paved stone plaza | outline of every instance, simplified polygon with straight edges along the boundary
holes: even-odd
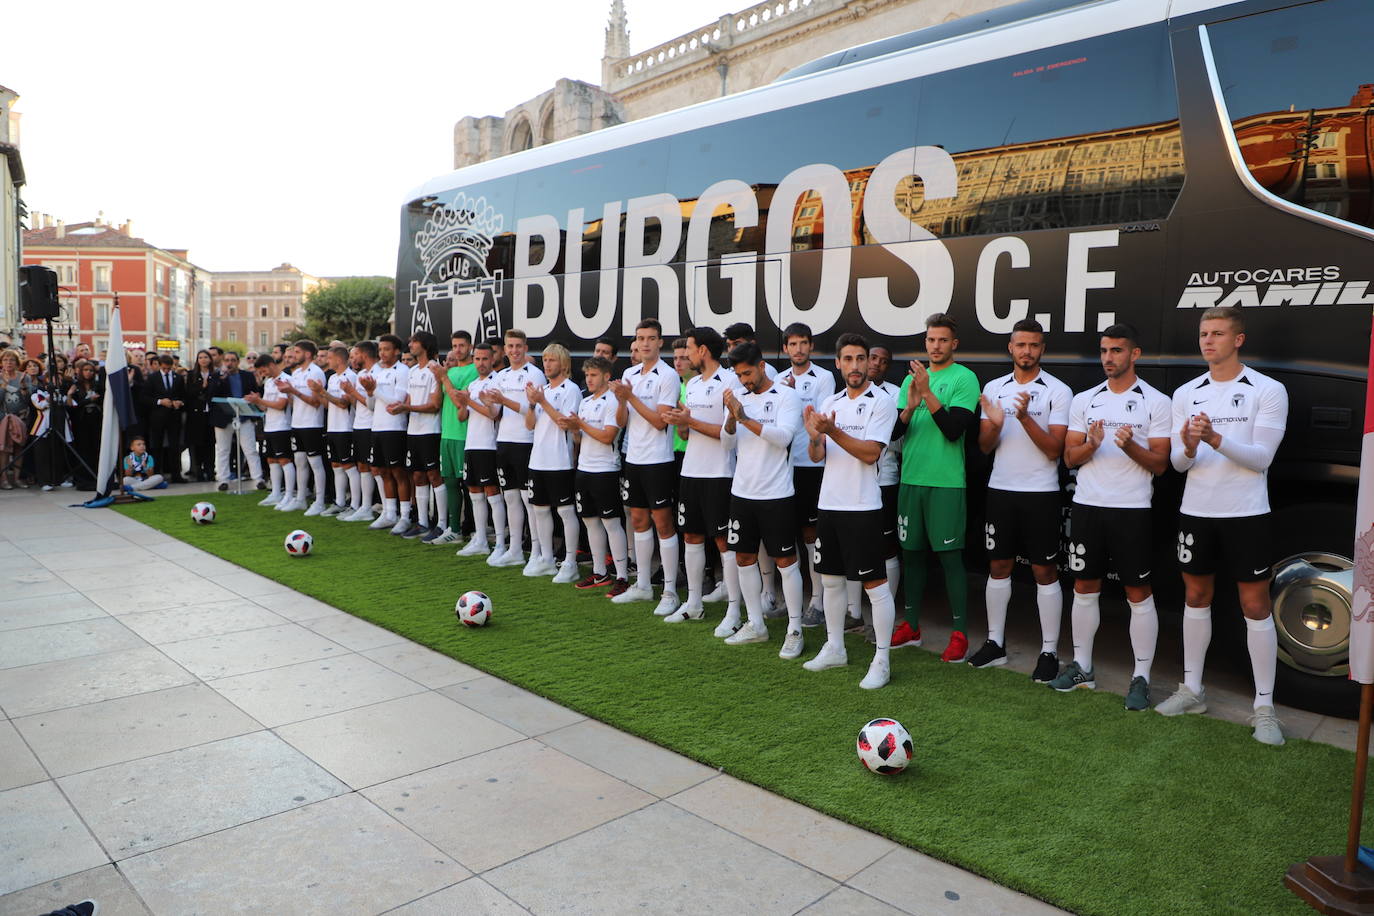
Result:
[[[1033,914],[1054,909],[641,741],[163,535],[112,511],[66,508],[79,494],[26,492],[0,494],[0,912],[0,916],[27,916],[88,897],[98,898],[105,916],[246,913],[438,914],[564,912]],[[1287,733],[1350,746],[1353,724],[1283,709]],[[1208,694],[1219,715],[1243,719],[1250,702],[1242,687]],[[1124,689],[1127,674],[1104,669],[1100,681]],[[946,636],[931,625],[927,645],[942,645]],[[1034,661],[1013,655],[1013,667]]]

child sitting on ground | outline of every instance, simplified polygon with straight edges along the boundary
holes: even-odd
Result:
[[[152,455],[148,453],[145,440],[141,437],[135,436],[130,441],[131,452],[122,461],[123,478],[122,482],[124,490],[166,489],[168,485],[164,480],[162,475],[154,473],[154,460]]]

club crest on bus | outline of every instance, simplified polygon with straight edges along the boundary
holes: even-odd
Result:
[[[437,205],[413,240],[424,269],[424,280],[410,282],[410,297],[414,329],[434,332],[434,311],[447,309],[449,314],[448,328],[468,330],[476,341],[502,334],[497,301],[504,274],[503,270],[490,271],[487,265],[494,238],[502,229],[503,219],[481,196],[473,200],[460,191],[449,205]]]

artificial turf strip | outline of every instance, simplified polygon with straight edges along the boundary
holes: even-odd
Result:
[[[217,494],[218,521],[205,527],[191,523],[189,509],[202,496],[167,497],[117,510],[205,550],[571,708],[859,826],[1075,912],[1114,914],[1311,912],[1281,885],[1287,867],[1312,855],[1342,853],[1354,754],[1324,744],[1292,739],[1281,749],[1259,745],[1245,727],[1206,717],[1126,713],[1119,695],[1082,691],[1063,696],[1011,671],[944,664],[928,651],[893,652],[891,685],[875,693],[859,689],[872,649],[851,635],[849,667],[812,674],[777,657],[782,627],[768,644],[728,647],[710,636],[722,608],[709,609],[706,621],[667,626],[651,614],[652,604],[613,605],[600,592],[581,592],[429,546],[330,519],[283,514],[256,506],[257,497]],[[854,738],[866,720],[891,715],[910,729],[917,751],[911,769],[895,779],[869,774],[855,759]],[[495,611],[490,626],[475,631],[457,624],[452,608],[459,594],[475,587],[492,596]],[[299,526],[315,535],[314,555],[292,559],[281,548],[286,533]],[[821,646],[821,630],[808,630],[807,659]]]

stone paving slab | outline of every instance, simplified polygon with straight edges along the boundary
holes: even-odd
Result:
[[[108,916],[177,916],[234,913],[464,914],[664,912],[886,914],[894,912],[1033,913],[1050,908],[628,735],[156,532],[117,513],[68,509],[71,493],[0,493],[0,656],[12,663],[0,676],[0,916],[30,916],[91,896]],[[1341,740],[1339,724],[1313,726]],[[46,536],[23,540],[26,528]]]

